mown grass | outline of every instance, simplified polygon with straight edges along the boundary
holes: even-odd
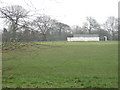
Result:
[[[9,49],[3,50],[3,88],[8,87],[19,88],[17,87],[26,88],[117,88],[118,86],[118,46],[117,42],[37,42],[33,43],[17,43],[14,47],[18,47],[14,49]],[[5,47],[9,47],[11,48],[12,46],[9,45]]]

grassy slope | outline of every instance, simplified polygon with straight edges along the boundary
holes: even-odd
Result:
[[[117,87],[117,74],[118,70],[117,69],[118,63],[117,58],[118,60],[117,46],[117,42],[44,42],[42,43],[32,44],[15,50],[11,50],[3,52],[3,87],[54,87],[70,87],[91,88],[113,88]]]

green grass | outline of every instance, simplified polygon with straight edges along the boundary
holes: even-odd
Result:
[[[86,88],[117,88],[118,86],[118,46],[117,42],[37,42],[33,43],[25,43],[19,44],[21,43],[15,44],[18,46],[25,45],[22,47],[20,47],[13,50],[4,50],[3,53],[3,88],[8,87],[18,88],[19,87],[24,88],[22,87],[35,88]],[[7,47],[9,46],[11,45],[7,45]]]

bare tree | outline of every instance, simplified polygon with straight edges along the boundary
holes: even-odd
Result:
[[[10,30],[13,36],[12,37],[14,40],[16,37],[16,31],[20,29],[19,28],[23,27],[22,26],[21,21],[25,21],[23,19],[27,17],[29,12],[25,10],[22,6],[16,5],[11,5],[13,6],[8,6],[0,8],[1,16],[1,18],[4,18],[7,25],[8,24],[10,28]]]
[[[77,25],[73,26],[72,25],[72,30],[73,34],[85,34],[86,33],[85,29]]]
[[[68,32],[66,31],[70,29],[69,25],[59,22],[56,22],[56,28],[58,31],[60,37],[63,31],[64,32]]]
[[[108,31],[111,35],[113,40],[115,39],[115,35],[118,31],[118,19],[114,17],[108,17],[108,18],[104,24],[104,29]]]
[[[60,22],[56,22],[55,24],[55,28],[53,29],[55,29],[55,33],[54,34],[56,35],[54,35],[57,39],[55,40],[66,40],[67,34],[70,33],[71,28],[70,27],[70,26],[64,23]]]
[[[55,25],[56,20],[55,22],[55,20],[51,19],[51,17],[45,15],[41,16],[40,16],[35,19],[37,20],[34,20],[35,24],[38,28],[38,31],[39,29],[42,34],[44,38],[44,41],[47,41],[47,34],[50,34],[50,31],[53,30],[53,29]]]
[[[87,17],[86,20],[87,18],[87,22],[84,23],[83,27],[87,29],[89,33],[90,35],[93,29],[94,30],[101,28],[100,27],[100,26],[97,21],[93,18],[91,17]]]

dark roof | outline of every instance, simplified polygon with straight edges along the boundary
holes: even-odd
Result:
[[[73,37],[99,37],[99,35],[97,34],[74,34]]]

